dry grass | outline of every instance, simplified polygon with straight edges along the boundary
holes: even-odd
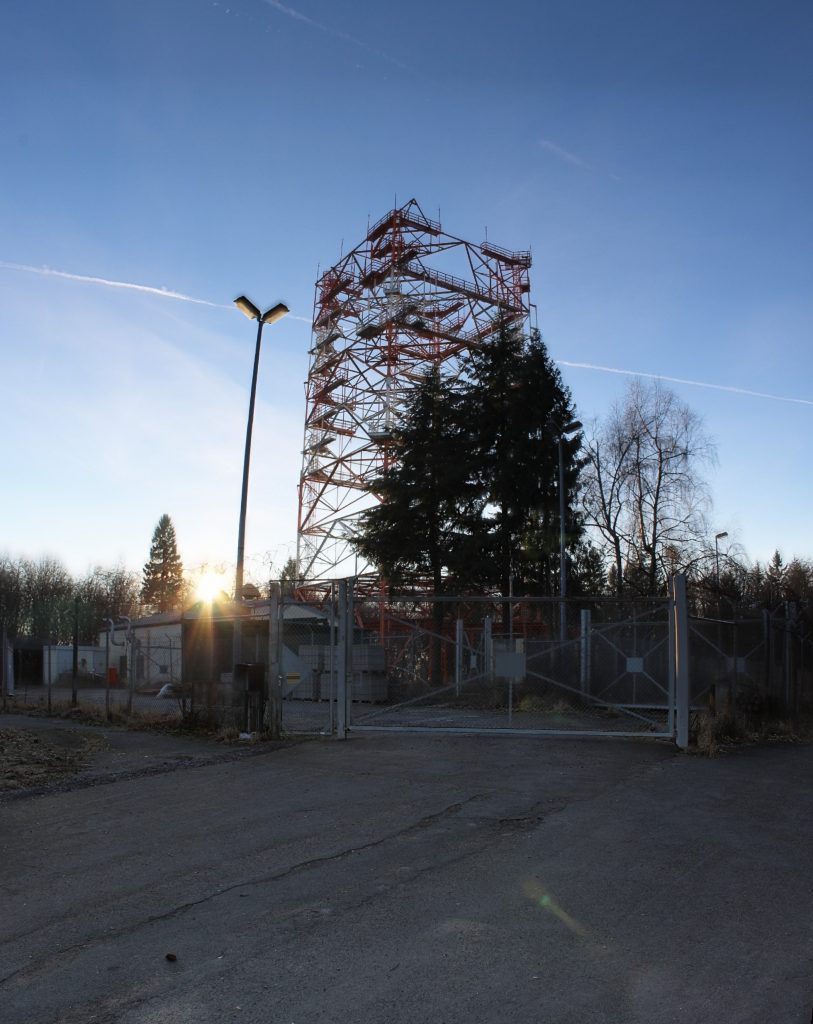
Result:
[[[87,765],[95,752],[105,747],[103,736],[79,735],[74,731],[59,728],[45,732],[20,729],[0,729],[0,791],[15,790],[44,785],[75,773]]]
[[[522,713],[554,715],[570,714],[574,712],[573,706],[566,700],[561,697],[553,696],[541,696],[533,694],[525,694],[518,703],[516,710]]]
[[[734,719],[730,714],[716,715],[709,712],[699,712],[692,720],[690,732],[690,750],[705,756],[712,757],[740,745],[773,742],[809,742],[813,737],[813,723],[809,716],[795,722],[785,717],[741,715]]]

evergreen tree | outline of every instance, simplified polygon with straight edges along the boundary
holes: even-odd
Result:
[[[372,488],[381,502],[361,516],[361,528],[353,544],[360,555],[377,566],[390,583],[401,584],[409,576],[429,577],[436,593],[442,592],[447,574],[458,577],[465,567],[470,549],[468,525],[473,521],[477,491],[473,483],[468,440],[461,432],[460,397],[453,384],[434,367],[423,383],[408,396],[400,427],[393,431],[392,450],[395,456]]]
[[[465,362],[461,408],[466,419],[462,432],[471,438],[470,465],[479,488],[482,513],[474,529],[481,583],[508,593],[510,577],[514,577],[514,591],[520,588],[553,593],[557,585],[559,549],[559,436],[575,415],[571,396],[538,331],[527,337],[513,327],[473,349]],[[574,548],[582,532],[575,508],[575,496],[581,464],[578,457],[580,437],[561,439],[565,498],[565,527],[567,548]]]
[[[424,382],[409,394],[400,427],[393,432],[392,447],[395,457],[373,487],[381,503],[365,512],[354,545],[363,557],[377,566],[389,583],[402,584],[410,577],[429,578],[436,596],[443,592],[451,575],[458,586],[470,563],[470,523],[475,519],[477,490],[472,483],[467,438],[461,433],[460,399],[452,383],[434,367]],[[445,611],[442,601],[433,603],[433,633],[430,652],[430,672],[433,682],[441,681],[441,636]]]
[[[143,602],[154,611],[165,612],[181,607],[184,595],[183,565],[177,549],[175,529],[169,516],[165,513],[160,518],[153,534],[149,559],[143,569],[143,583],[141,593]]]
[[[364,514],[354,547],[396,584],[412,573],[430,579],[437,594],[452,577],[457,588],[475,585],[497,587],[507,594],[514,576],[514,588],[554,591],[558,584],[559,534],[559,435],[574,417],[572,398],[537,331],[527,338],[518,329],[505,329],[473,350],[463,363],[461,377],[454,383],[435,369],[408,398],[402,422],[393,439],[393,462],[373,488],[382,503]],[[574,549],[582,533],[574,505],[580,467],[578,437],[562,440],[567,546]]]

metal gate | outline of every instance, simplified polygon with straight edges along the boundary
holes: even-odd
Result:
[[[335,631],[330,670],[321,677],[326,679],[330,730],[343,737],[348,730],[587,736],[643,736],[676,739],[684,747],[688,741],[688,643],[684,578],[676,577],[668,597],[627,601],[595,597],[569,600],[562,618],[558,599],[525,597],[498,598],[462,595],[434,597],[419,593],[390,597],[354,595],[353,580],[338,582],[330,627]],[[327,648],[311,656],[324,660]]]

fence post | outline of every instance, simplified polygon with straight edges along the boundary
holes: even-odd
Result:
[[[673,578],[673,599],[675,662],[675,677],[676,745],[681,749],[687,749],[689,744],[689,627],[686,590],[686,577],[682,574],[676,574]]]
[[[732,669],[733,681],[731,685],[730,708],[731,719],[736,722],[738,711],[738,693],[740,684],[738,663],[739,659],[738,654],[739,649],[738,636],[738,625],[736,617],[736,606],[731,610],[731,630],[732,640],[731,644],[732,654]]]
[[[111,718],[110,703],[110,631],[113,625],[111,620],[107,620],[107,629],[105,635],[106,640],[105,649],[105,717],[108,722]]]
[[[348,594],[349,584],[347,579],[343,579],[338,582],[338,632],[337,683],[336,694],[337,704],[336,709],[337,719],[336,734],[337,738],[343,740],[347,738],[348,684],[347,676],[349,663],[348,648],[348,625],[352,631],[352,623],[350,619]],[[352,641],[352,632],[349,640]]]
[[[492,624],[493,620],[491,615],[486,615],[484,619],[483,628],[483,650],[485,665],[485,671],[486,677],[490,682],[494,682],[494,666],[493,651]]]
[[[580,689],[583,694],[588,693],[590,688],[591,664],[591,609],[583,608],[580,613]]]
[[[337,619],[338,609],[336,597],[336,582],[331,580],[330,603],[330,620],[329,649],[330,653],[329,668],[329,690],[328,695],[329,717],[329,734],[334,736],[336,729],[336,711],[337,689],[336,673],[337,669]]]
[[[669,598],[667,608],[668,671],[667,675],[668,683],[668,701],[667,730],[670,736],[675,740],[676,714],[676,646],[675,629],[676,625],[674,611],[675,607],[674,598],[674,582],[670,579],[669,588]]]
[[[79,620],[79,612],[80,600],[77,595],[74,599],[73,635],[72,648],[72,685],[71,706],[75,708],[78,703],[77,683],[78,675]]]
[[[268,716],[267,727],[270,739],[280,739],[282,728],[281,688],[280,684],[282,672],[281,620],[281,604],[279,594],[276,588],[271,593],[268,622],[268,642],[269,646],[267,686],[268,700]]]
[[[455,660],[455,696],[459,696],[462,680],[463,654],[464,639],[463,620],[458,617],[456,621]]]
[[[135,641],[133,635],[132,626],[129,632],[129,660],[127,664],[128,686],[127,715],[131,715],[133,710],[133,701],[135,678],[135,662],[136,658],[135,651]]]
[[[7,633],[5,623],[0,630],[0,656],[3,660],[0,664],[0,688],[2,691],[2,709],[5,713],[7,709],[9,685],[8,684],[8,664],[7,641]]]
[[[763,609],[762,615],[763,621],[763,641],[764,657],[763,668],[764,686],[766,694],[773,696],[772,675],[772,642],[770,614],[768,609]]]

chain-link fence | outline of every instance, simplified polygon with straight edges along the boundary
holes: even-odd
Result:
[[[7,698],[7,704],[13,708],[49,710],[55,712],[76,708],[91,715],[109,718],[125,715],[146,720],[183,720],[193,715],[193,695],[191,689],[184,686],[182,678],[182,653],[180,640],[148,643],[137,641],[111,647],[80,646],[76,653],[76,675],[73,670],[74,652],[71,646],[44,645],[35,672],[19,673]]]
[[[214,727],[253,731],[345,735],[347,728],[660,737],[687,743],[690,711],[744,722],[755,717],[796,718],[813,707],[813,632],[808,614],[790,603],[775,609],[689,617],[683,577],[675,577],[668,597],[628,599],[515,596],[400,594],[354,590],[354,581],[341,581],[297,597],[279,590],[271,599],[184,618],[179,638],[128,638],[127,643],[80,650],[78,678],[73,678],[71,648],[41,648],[40,683],[22,674],[11,699],[13,706],[51,708],[79,706],[110,718],[119,713],[162,721],[190,720]]]
[[[784,719],[796,724],[804,714],[813,713],[813,628],[808,614],[796,604],[787,602],[772,609],[744,610],[727,607],[725,615],[692,617],[690,621],[691,643],[691,709],[723,717],[746,726],[755,722]]]
[[[441,598],[417,594],[373,598],[357,601],[354,614],[355,632],[350,659],[348,686],[352,701],[351,727],[520,731],[670,735],[673,680],[670,675],[669,603],[665,598],[627,602],[603,599],[561,601],[550,598],[445,596]]]

